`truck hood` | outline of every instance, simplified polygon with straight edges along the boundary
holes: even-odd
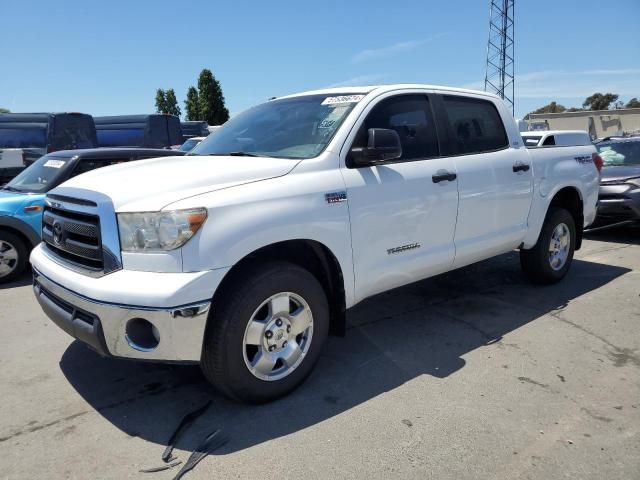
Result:
[[[94,170],[69,180],[49,193],[55,194],[58,190],[62,195],[66,187],[99,192],[110,197],[117,212],[158,211],[169,204],[185,198],[239,185],[268,179],[286,175],[298,164],[299,160],[282,159],[262,157],[212,156],[171,156],[136,161],[115,165]]]
[[[640,177],[640,163],[639,165],[619,166],[606,166],[602,169],[601,176],[601,181],[604,183],[609,183],[623,181],[630,178],[635,178]]]

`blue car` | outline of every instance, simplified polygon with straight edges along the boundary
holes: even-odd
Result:
[[[31,249],[41,241],[42,212],[46,193],[70,178],[97,168],[133,160],[166,156],[181,156],[186,152],[157,149],[131,148],[97,148],[95,149],[59,151],[43,156],[0,189],[0,283],[5,283],[14,279],[22,273],[26,267]]]

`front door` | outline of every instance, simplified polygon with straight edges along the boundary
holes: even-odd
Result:
[[[351,225],[356,295],[356,301],[386,290],[446,271],[451,267],[455,253],[453,240],[457,214],[458,194],[453,160],[440,157],[436,129],[427,93],[417,94],[387,95],[365,110],[351,147],[366,147],[368,128],[393,129],[400,135],[403,152],[401,158],[381,164],[369,166],[357,166],[350,163],[348,153],[343,152],[345,159],[343,174],[346,186]]]

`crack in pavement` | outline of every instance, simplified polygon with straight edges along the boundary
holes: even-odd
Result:
[[[600,335],[582,326],[563,317],[560,313],[560,310],[548,313],[553,317],[560,321],[565,323],[602,342],[612,350],[607,352],[608,356],[613,359],[615,367],[620,367],[626,365],[627,363],[631,363],[640,368],[640,356],[636,355],[635,353],[637,349],[624,348],[619,347]]]

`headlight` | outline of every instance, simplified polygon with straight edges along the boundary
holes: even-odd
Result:
[[[636,187],[640,187],[640,177],[636,177],[638,178],[633,178],[626,180],[625,179],[625,183],[633,185]]]
[[[174,250],[184,245],[198,230],[207,218],[207,212],[205,208],[198,208],[194,209],[159,212],[123,213],[117,215],[120,238],[121,250],[131,252],[153,252]]]

